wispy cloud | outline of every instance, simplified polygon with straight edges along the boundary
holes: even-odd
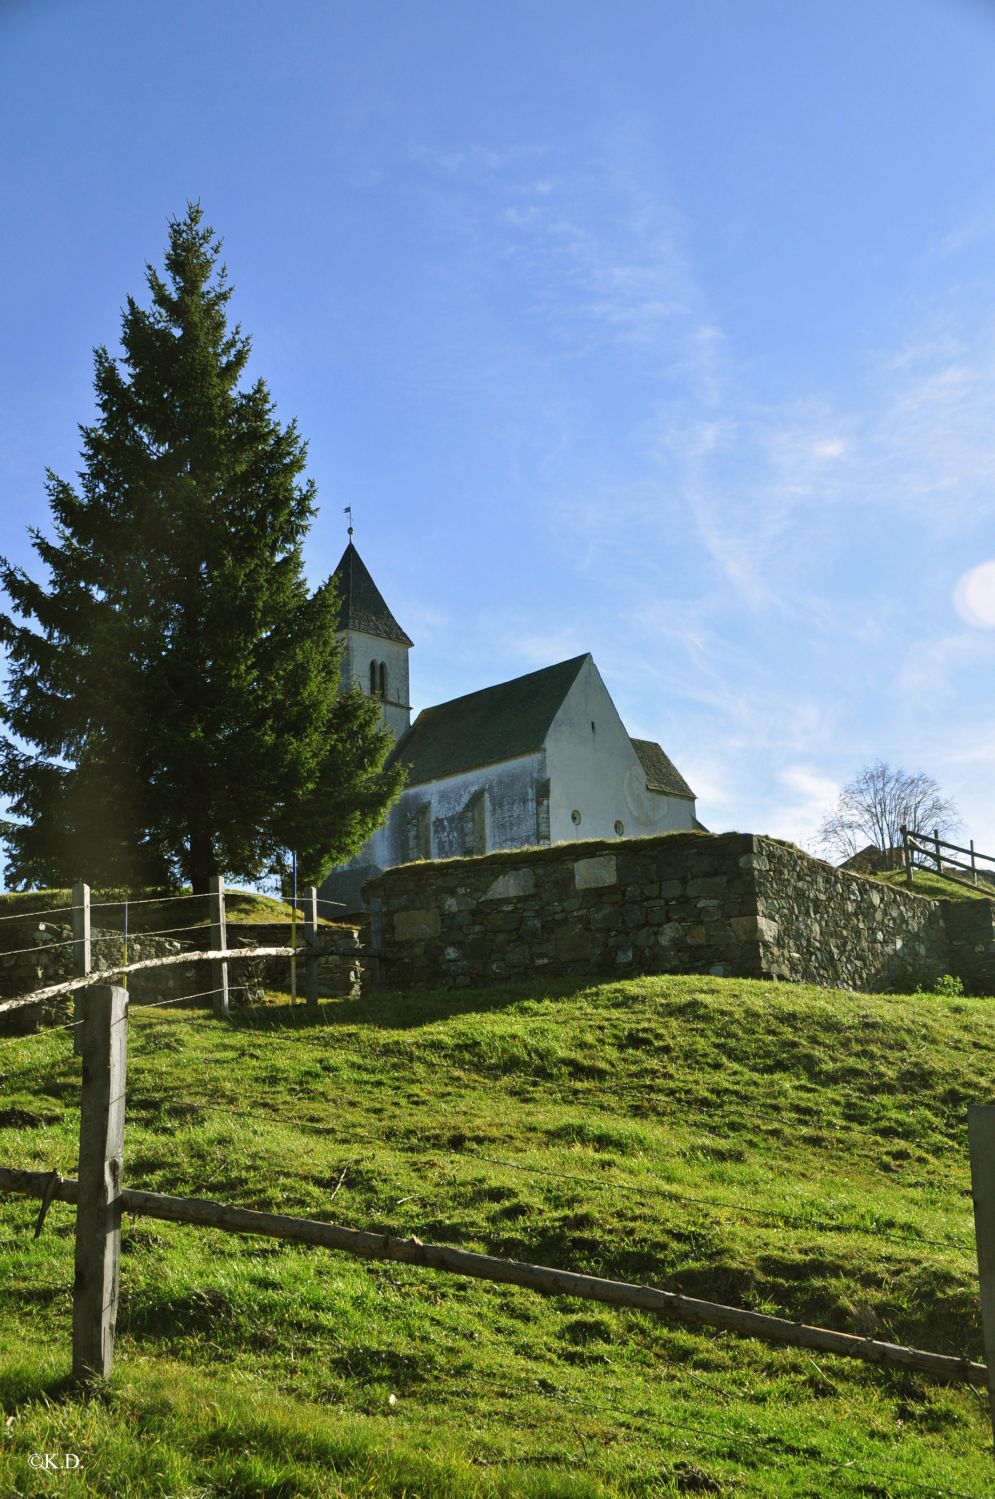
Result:
[[[509,236],[504,252],[522,266],[532,293],[533,305],[563,336],[571,329],[586,340],[596,327],[606,336],[648,348],[659,339],[663,325],[688,318],[694,296],[678,235],[662,213],[652,214],[629,186],[609,175],[576,174],[532,187],[530,200],[510,202],[497,216]],[[686,336],[686,330],[667,329],[668,342]],[[671,358],[684,357],[684,349],[672,348]],[[514,198],[530,198],[519,188]]]
[[[961,675],[970,669],[986,663],[995,664],[995,638],[972,631],[946,633],[917,641],[910,646],[902,659],[895,679],[894,690],[900,695],[908,695],[927,703],[959,696],[962,692]]]
[[[781,769],[776,779],[776,785],[782,799],[773,803],[769,813],[769,827],[771,832],[786,837],[803,846],[814,849],[817,829],[838,798],[840,787],[838,782],[808,765],[792,764]]]

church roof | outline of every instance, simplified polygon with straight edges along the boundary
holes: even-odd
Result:
[[[693,791],[659,744],[655,742],[632,738],[631,742],[646,774],[647,789],[672,795],[694,798]]]
[[[333,580],[337,586],[340,600],[338,630],[352,629],[411,647],[413,643],[397,622],[350,539],[333,575]]]
[[[583,655],[421,711],[390,757],[407,765],[409,784],[418,785],[541,750],[552,721],[588,656]]]
[[[540,751],[556,715],[589,655],[582,655],[569,660],[478,691],[422,711],[394,749],[390,760],[408,766],[408,784],[418,785]],[[647,740],[630,739],[645,773],[648,790],[694,799],[694,793],[659,744]]]

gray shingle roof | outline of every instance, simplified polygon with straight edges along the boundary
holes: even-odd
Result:
[[[646,782],[648,790],[694,799],[694,794],[688,784],[658,743],[639,739],[632,738],[631,742],[646,774]]]
[[[414,644],[396,621],[351,540],[345,550],[333,575],[333,580],[337,586],[340,600],[338,630],[352,629],[409,646]]]
[[[588,656],[584,655],[421,711],[392,754],[391,762],[400,761],[408,766],[408,784],[417,785],[539,751],[557,712]]]

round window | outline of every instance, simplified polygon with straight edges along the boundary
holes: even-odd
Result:
[[[580,825],[582,819],[582,815],[580,811],[575,808],[571,813],[571,821],[575,826]]]
[[[622,836],[624,833],[624,823],[618,819],[614,823],[614,830],[617,836]]]

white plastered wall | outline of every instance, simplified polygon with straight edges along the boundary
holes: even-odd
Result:
[[[545,774],[542,753],[484,767],[434,781],[405,788],[399,800],[391,810],[385,825],[376,831],[357,857],[386,869],[404,861],[410,856],[406,847],[406,825],[409,818],[426,803],[430,804],[432,829],[431,858],[459,857],[464,851],[462,841],[462,817],[471,799],[483,792],[485,800],[486,851],[530,845],[538,842],[536,802],[537,786],[544,786]]]
[[[550,841],[617,837],[615,822],[621,822],[625,836],[641,836],[656,833],[691,829],[694,824],[694,800],[647,791],[645,772],[592,658],[588,655],[551,726],[546,741],[546,762],[549,779]],[[579,824],[571,818],[575,810],[582,815]]]

